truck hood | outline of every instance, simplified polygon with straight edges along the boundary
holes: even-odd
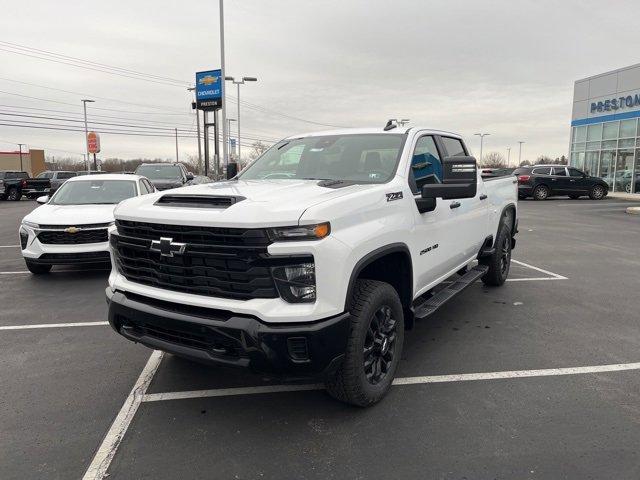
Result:
[[[197,185],[128,199],[120,204],[116,210],[115,215],[117,219],[168,223],[185,225],[192,224],[207,226],[241,227],[248,228],[254,227],[296,225],[305,210],[312,206],[371,187],[371,185],[350,185],[339,188],[330,188],[318,186],[318,180],[238,180]],[[187,195],[233,197],[239,197],[236,203],[226,208],[214,207],[208,208],[175,206],[156,203],[163,195]]]
[[[45,225],[58,225],[77,226],[86,224],[107,223],[114,221],[114,209],[117,205],[50,205],[46,204],[37,208],[26,216],[24,220],[35,223]]]

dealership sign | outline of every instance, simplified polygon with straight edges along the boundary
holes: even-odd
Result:
[[[95,154],[100,152],[100,138],[98,133],[92,131],[87,134],[87,141],[88,149],[89,153]]]
[[[206,71],[196,73],[196,100],[197,108],[203,110],[212,110],[221,109],[223,100],[222,97],[222,84],[221,69]]]
[[[636,94],[634,95],[628,95],[591,103],[591,113],[607,111],[615,111],[628,108],[640,107],[640,94]]]

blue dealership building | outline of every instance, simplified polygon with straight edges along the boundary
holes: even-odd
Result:
[[[570,164],[593,175],[603,178],[609,185],[611,191],[623,192],[640,194],[640,63],[631,66],[575,81],[571,127]]]

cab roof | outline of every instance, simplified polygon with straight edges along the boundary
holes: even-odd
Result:
[[[457,138],[463,138],[459,134],[452,132],[423,127],[414,126],[410,127],[404,126],[396,126],[398,127],[385,131],[383,127],[359,128],[347,128],[310,132],[290,136],[283,139],[284,140],[292,140],[300,138],[320,136],[346,135],[365,134],[387,134],[391,135],[406,134],[412,131],[425,133],[429,133],[437,135],[442,135],[451,136]]]

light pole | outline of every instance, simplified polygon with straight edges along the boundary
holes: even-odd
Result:
[[[27,144],[18,143],[19,148],[20,166],[20,170],[23,171],[23,163],[22,150],[22,146],[23,146]]]
[[[84,119],[85,139],[86,155],[85,160],[86,162],[87,172],[90,172],[89,153],[88,137],[87,116],[87,110],[86,103],[94,103],[95,101],[87,99],[81,100],[83,104],[84,114]]]
[[[226,167],[228,160],[227,154],[228,150],[227,139],[226,105],[225,91],[226,91],[224,80],[220,82],[221,87],[222,109],[222,132],[223,154],[223,162]],[[224,0],[219,0],[219,14],[220,26],[219,30],[220,38],[220,44],[221,74],[223,80],[225,77],[225,56],[224,33]]]
[[[202,164],[201,146],[201,142],[200,140],[201,136],[200,125],[200,116],[199,111],[196,106],[195,110],[197,123],[197,132],[198,154],[198,161],[199,169]],[[195,91],[195,87],[190,87],[186,89],[191,92]],[[194,104],[195,102],[195,97],[194,99]],[[198,172],[201,173],[203,172]]]
[[[180,161],[179,160],[178,149],[178,133],[177,128],[174,128],[175,134],[175,144],[176,158],[176,162]]]
[[[522,141],[518,141],[519,145],[519,153],[518,162],[518,166],[520,166],[521,162],[522,144],[526,142]]]
[[[473,134],[480,137],[480,163],[482,163],[483,155],[483,138],[486,136],[490,135],[490,133],[477,133]]]
[[[231,122],[235,122],[236,120],[237,119],[227,118],[227,131],[229,136],[228,138],[229,144],[231,143],[231,137],[230,133],[231,131]],[[232,154],[231,147],[230,145],[229,146],[229,159],[230,159]]]
[[[507,163],[507,167],[510,167],[510,153],[511,147],[507,147],[508,156]]]
[[[258,79],[254,77],[248,77],[244,76],[241,81],[236,81],[234,77],[230,76],[226,76],[224,80],[230,81],[237,86],[237,124],[238,136],[237,140],[238,148],[238,161],[241,162],[241,139],[240,116],[240,85],[242,85],[246,82],[254,82]]]

